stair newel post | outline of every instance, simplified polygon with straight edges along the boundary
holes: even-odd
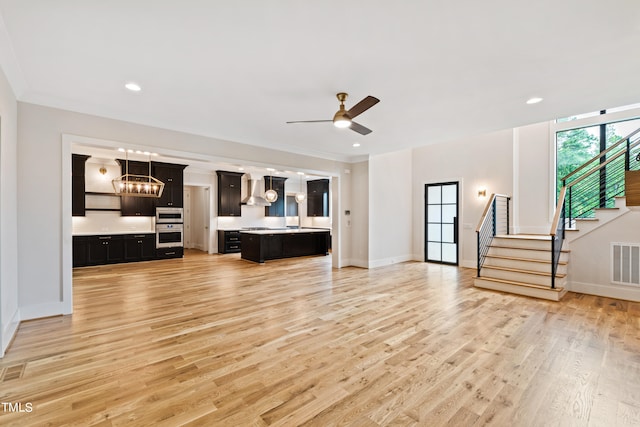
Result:
[[[481,242],[480,231],[477,231],[477,277],[480,277],[481,265]]]
[[[497,207],[496,209],[497,204],[496,203],[497,197],[494,197],[493,201],[492,202],[492,206],[493,232],[493,236],[496,236],[497,232]]]
[[[573,187],[572,186],[568,188],[569,192],[568,201],[569,199],[568,207],[568,211],[569,227],[573,226],[572,225],[572,218],[573,220],[572,211],[572,189]]]
[[[510,197],[507,197],[506,200],[506,234],[509,235],[510,233],[510,222],[509,217],[510,217],[509,213]]]
[[[555,262],[555,236],[552,236],[551,243],[551,264],[552,268],[551,281],[551,288],[555,290],[555,285],[556,267],[557,269]]]
[[[625,171],[629,171],[630,169],[630,152],[631,150],[630,145],[630,141],[629,137],[626,141],[625,163]]]

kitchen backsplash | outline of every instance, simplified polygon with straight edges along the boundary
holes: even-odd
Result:
[[[119,212],[105,212],[97,211],[95,212],[87,212],[85,217],[73,217],[72,222],[72,235],[90,234],[129,233],[155,233],[155,217],[124,217],[120,216]]]

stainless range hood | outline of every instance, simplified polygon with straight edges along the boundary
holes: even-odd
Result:
[[[246,196],[241,200],[241,204],[248,206],[271,206],[271,203],[264,199],[263,194],[263,189],[262,180],[258,179],[252,179],[251,175],[245,174],[242,178],[242,182],[247,181],[246,188],[247,189]]]

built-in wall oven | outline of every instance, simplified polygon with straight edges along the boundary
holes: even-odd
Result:
[[[183,248],[183,208],[163,207],[156,207],[156,248]]]
[[[156,224],[156,248],[183,247],[183,224],[176,224],[178,223],[171,224],[166,223],[162,224]]]

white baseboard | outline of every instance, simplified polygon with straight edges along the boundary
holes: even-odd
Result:
[[[16,333],[20,323],[21,319],[20,315],[20,311],[21,310],[17,309],[7,325],[5,325],[2,331],[2,348],[0,348],[0,358],[3,357],[9,345],[12,341]]]
[[[411,261],[413,260],[413,254],[409,254],[396,257],[386,258],[370,261],[368,263],[368,268],[374,268],[391,265],[404,262]]]
[[[625,300],[637,302],[640,302],[640,288],[610,284],[605,285],[572,281],[567,284],[567,287],[569,291],[580,293],[605,297]]]
[[[55,303],[50,303],[27,306],[20,308],[21,321],[29,320],[47,317],[57,316],[61,315],[70,314],[67,311],[63,302],[59,302]]]
[[[350,259],[346,265],[351,266],[362,268],[369,268],[369,265],[367,260],[355,259]]]
[[[459,263],[460,267],[473,269],[477,269],[477,260],[473,259],[475,260],[463,260]]]

